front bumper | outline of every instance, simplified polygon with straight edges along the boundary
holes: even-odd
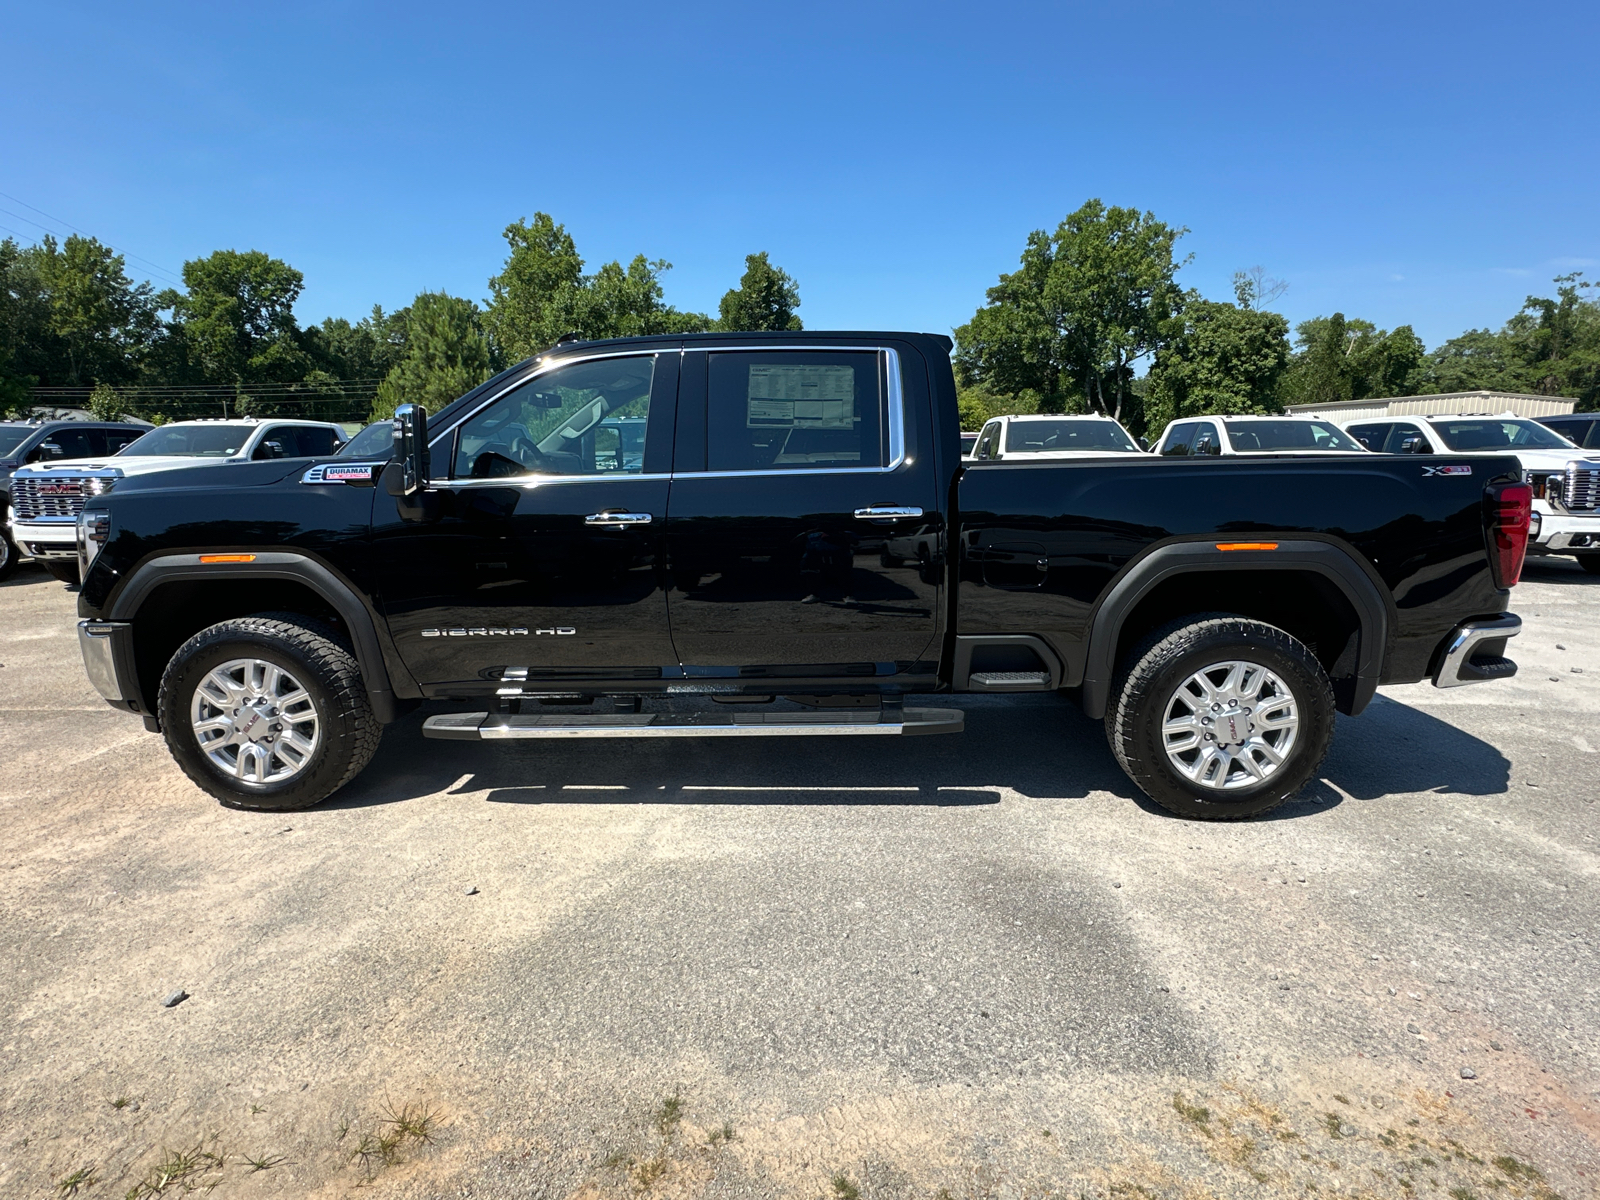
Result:
[[[1589,549],[1600,550],[1600,513],[1577,514],[1554,510],[1547,505],[1537,505],[1538,528],[1528,547],[1530,553],[1568,553],[1575,549]]]
[[[77,622],[80,649],[89,681],[103,697],[117,707],[137,711],[138,692],[131,623],[88,619]]]
[[[21,522],[14,520],[7,523],[12,542],[24,553],[37,558],[77,558],[76,518],[70,520]]]
[[[1513,614],[1501,614],[1497,616],[1466,621],[1456,627],[1440,648],[1437,667],[1433,676],[1434,687],[1445,688],[1509,678],[1516,674],[1517,665],[1503,654],[1506,641],[1520,632],[1521,619]]]

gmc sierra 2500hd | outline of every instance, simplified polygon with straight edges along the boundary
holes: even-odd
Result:
[[[1128,775],[1157,802],[1184,816],[1231,819],[1263,812],[1295,793],[1323,760],[1337,712],[1361,713],[1380,682],[1475,683],[1515,673],[1502,650],[1521,622],[1504,611],[1525,550],[1531,496],[1514,456],[1113,457],[1059,462],[963,463],[948,338],[899,332],[657,337],[560,345],[493,378],[432,416],[409,406],[396,415],[393,457],[253,462],[120,479],[81,515],[80,641],[89,677],[112,704],[142,716],[194,781],[230,806],[289,809],[316,804],[354,777],[375,754],[381,726],[424,699],[459,701],[468,711],[428,716],[422,736],[458,740],[607,736],[885,735],[960,731],[961,711],[912,705],[931,693],[1077,691]]]

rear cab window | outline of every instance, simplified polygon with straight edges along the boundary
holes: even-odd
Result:
[[[875,351],[722,351],[710,353],[707,370],[707,469],[712,472],[731,472],[882,467],[888,462],[883,358]]]

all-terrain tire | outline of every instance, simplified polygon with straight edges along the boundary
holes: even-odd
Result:
[[[1592,574],[1600,574],[1600,552],[1575,555],[1579,564],[1585,572]]]
[[[1132,781],[1163,808],[1186,818],[1222,820],[1241,819],[1266,813],[1297,793],[1319,768],[1331,741],[1335,720],[1335,699],[1326,673],[1307,646],[1279,628],[1230,614],[1205,614],[1158,628],[1125,657],[1113,682],[1106,723],[1111,750]],[[1179,688],[1210,665],[1245,661],[1266,668],[1291,693],[1298,723],[1283,761],[1260,782],[1224,788],[1207,786],[1180,773],[1169,756],[1163,728],[1170,715],[1183,716],[1191,702],[1177,698]]]
[[[20,552],[3,528],[0,528],[0,580],[4,580],[15,572],[20,557]],[[2,518],[4,512],[0,512]]]
[[[375,718],[353,652],[333,628],[299,614],[267,613],[220,622],[197,633],[174,652],[160,683],[158,710],[165,741],[176,762],[190,779],[229,807],[270,811],[298,810],[315,806],[354,778],[376,754],[382,726]],[[191,715],[197,690],[215,668],[235,660],[260,660],[288,673],[308,695],[318,721],[318,740],[306,762],[288,779],[266,782],[243,779],[224,771],[202,748]]]
[[[80,584],[79,565],[77,559],[46,558],[38,560],[52,577],[61,582],[72,585]]]

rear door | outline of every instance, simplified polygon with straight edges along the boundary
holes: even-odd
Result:
[[[567,359],[521,382],[466,419],[432,447],[432,484],[426,494],[423,520],[404,520],[395,499],[378,490],[374,527],[383,604],[398,651],[420,683],[439,690],[452,683],[481,687],[511,670],[525,671],[528,683],[573,687],[676,675],[658,554],[666,517],[678,352],[674,350]],[[644,449],[634,456],[606,420],[645,422]]]
[[[864,677],[932,677],[944,549],[925,370],[914,350],[846,344],[693,352],[686,355],[667,536],[672,585],[669,602],[674,647],[689,677],[831,682]]]

